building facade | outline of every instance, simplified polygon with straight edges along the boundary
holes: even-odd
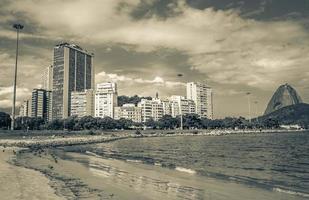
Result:
[[[171,106],[172,114],[173,117],[177,117],[179,115],[191,114],[196,113],[195,106],[195,104],[193,100],[187,99],[185,97],[181,96],[178,96],[174,95],[170,97]]]
[[[31,117],[40,117],[47,121],[51,120],[50,119],[50,112],[51,106],[50,108],[51,102],[50,103],[51,96],[51,92],[43,89],[33,89],[32,93],[31,104]]]
[[[20,107],[19,114],[20,117],[31,117],[31,100],[27,100],[23,101],[23,102]]]
[[[201,117],[205,117],[209,119],[213,119],[213,92],[211,87],[204,83],[194,82],[190,82],[188,83],[187,84],[187,99],[193,100],[195,104],[195,109],[197,114]]]
[[[80,118],[80,117],[89,116],[94,116],[94,91],[91,89],[80,92],[72,92],[71,95],[71,113],[70,111],[71,116],[76,116]]]
[[[71,92],[75,91],[77,92],[81,92],[87,89],[93,89],[94,85],[94,75],[93,58],[93,54],[88,53],[87,51],[76,45],[67,43],[63,43],[54,47],[53,70],[53,83],[52,88],[53,92],[52,99],[52,115],[53,119],[59,119],[66,118],[70,116],[71,106]]]
[[[47,67],[46,67],[43,72],[42,77],[42,89],[44,89],[48,91],[52,91],[53,83],[53,67],[52,65]]]
[[[142,115],[141,114],[141,109],[140,107],[136,107],[135,104],[124,104],[123,106],[119,107],[115,107],[115,110],[114,119],[118,120],[122,118],[126,119],[131,120],[134,122],[141,122]]]
[[[141,110],[141,120],[142,122],[146,122],[152,118],[152,100],[145,99],[141,99],[141,100],[138,104],[138,106]]]
[[[141,120],[142,122],[146,122],[151,119],[152,119],[155,121],[157,121],[163,117],[163,105],[160,99],[156,98],[151,100],[145,99],[141,99],[141,100],[138,104],[138,106],[141,110]]]
[[[118,96],[117,91],[117,85],[116,83],[106,82],[108,83],[103,83],[97,84],[97,86],[95,94],[95,117],[102,117],[100,118],[109,117],[114,118],[114,108],[117,107],[118,102],[117,99]]]
[[[172,104],[169,99],[165,99],[160,101],[162,102],[163,115],[172,115]]]

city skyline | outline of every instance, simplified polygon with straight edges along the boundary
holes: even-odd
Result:
[[[242,4],[235,0],[233,4],[210,1],[206,3],[199,1],[165,1],[129,1],[125,4],[121,1],[106,1],[103,8],[98,1],[94,1],[90,4],[85,1],[67,2],[54,1],[53,6],[43,2],[35,4],[32,0],[27,1],[0,1],[1,6],[0,13],[2,17],[0,21],[0,30],[1,43],[0,60],[3,71],[1,75],[0,96],[0,110],[10,111],[13,75],[15,34],[10,25],[11,21],[19,21],[26,26],[21,35],[19,68],[17,90],[17,99],[19,103],[31,95],[32,88],[36,88],[40,82],[41,71],[51,64],[52,47],[60,41],[66,41],[79,44],[95,54],[94,62],[97,83],[108,81],[116,81],[119,86],[119,95],[129,95],[154,96],[158,90],[161,97],[175,94],[185,96],[185,83],[192,81],[207,81],[214,89],[214,102],[215,118],[221,118],[225,116],[248,116],[246,94],[249,90],[252,95],[252,102],[257,100],[258,114],[263,113],[270,98],[277,87],[286,82],[295,87],[302,97],[304,102],[308,102],[308,69],[308,41],[309,35],[306,22],[308,15],[302,7],[306,8],[307,4],[302,1],[291,3],[284,1],[257,1],[253,3],[246,2]],[[58,21],[43,12],[47,8],[52,10],[57,14],[61,15],[61,10],[65,12],[68,17],[62,21]],[[65,9],[70,7],[77,9],[84,8],[86,14],[81,11],[81,17],[73,15],[74,9]],[[55,10],[61,2],[64,9]],[[269,9],[278,8],[270,15]],[[224,25],[219,29],[218,24]],[[182,77],[176,76],[183,73]]]

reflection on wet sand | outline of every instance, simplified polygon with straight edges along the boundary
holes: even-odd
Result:
[[[156,193],[163,194],[173,199],[175,198],[180,199],[190,199],[194,200],[203,199],[204,191],[201,189],[179,184],[179,183],[171,181],[156,179],[149,176],[140,175],[125,171],[119,169],[119,168],[105,164],[103,160],[100,160],[100,158],[90,157],[89,162],[89,169],[93,174],[107,178],[109,178],[113,182],[121,185],[125,185],[139,192],[146,191],[151,191]]]

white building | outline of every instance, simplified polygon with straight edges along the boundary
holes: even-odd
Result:
[[[141,117],[142,119],[141,112],[141,108],[139,107],[137,107],[133,104],[125,104],[121,107],[115,107],[114,114],[114,120],[115,118],[117,120],[122,118],[126,119],[131,120],[134,122],[141,122]]]
[[[187,99],[185,97],[181,96],[178,96],[174,95],[170,97],[171,107],[172,112],[172,116],[175,117],[179,115],[191,114],[196,112],[195,108],[195,104],[193,100]]]
[[[53,66],[49,66],[45,68],[42,75],[42,89],[49,90],[47,91],[52,91],[53,83]]]
[[[160,101],[162,102],[163,115],[172,115],[172,104],[169,99],[165,99]]]
[[[152,100],[152,118],[155,120],[153,121],[157,121],[163,117],[163,105],[160,99],[158,98],[156,98]]]
[[[89,116],[94,116],[94,91],[91,89],[87,90],[83,91],[85,92],[72,92],[71,95],[71,116],[76,116],[80,117]]]
[[[141,110],[141,121],[144,122],[145,122],[152,118],[152,100],[145,99],[141,99],[141,102],[138,103],[138,106]]]
[[[32,110],[31,105],[32,104],[31,100],[27,100],[23,101],[23,102],[20,107],[19,114],[20,117],[31,117],[31,108]]]
[[[151,100],[145,99],[141,99],[141,102],[138,103],[138,107],[142,109],[141,110],[142,122],[146,122],[151,118],[156,121],[162,118],[163,114],[163,107],[162,103],[160,99],[154,98],[156,99]]]
[[[117,105],[117,95],[118,97],[117,90],[117,85],[116,83],[106,82],[108,83],[103,83],[97,84],[97,88],[95,94],[95,117],[100,117],[104,118],[105,117],[109,117],[114,118],[114,109]]]
[[[187,84],[187,99],[190,99],[194,101],[195,102],[196,112],[196,113],[202,117],[206,117],[209,119],[213,119],[213,99],[212,88],[208,86],[204,83],[194,82],[190,82],[188,83]]]

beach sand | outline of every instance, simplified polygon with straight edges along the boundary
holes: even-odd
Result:
[[[45,174],[51,180],[50,184],[59,196],[63,196],[67,199],[119,199],[123,200],[130,199],[135,200],[139,199],[143,200],[151,199],[155,200],[160,199],[188,199],[239,200],[245,199],[256,200],[274,200],[278,199],[282,200],[286,200],[290,199],[299,200],[304,198],[300,196],[287,194],[246,185],[239,184],[232,181],[225,181],[199,176],[192,171],[183,169],[175,170],[152,165],[148,165],[132,161],[125,161],[103,158],[90,153],[89,155],[65,152],[61,150],[45,150],[45,151],[35,155],[33,152],[21,154],[18,159],[19,163],[29,168],[33,168]]]
[[[19,199],[28,200],[40,200],[44,199],[49,200],[54,200],[63,199],[55,194],[55,192],[49,184],[49,179],[45,176],[39,172],[21,167],[16,166],[9,163],[15,156],[13,151],[17,152],[19,150],[16,148],[6,148],[0,147],[0,199],[3,200]]]

